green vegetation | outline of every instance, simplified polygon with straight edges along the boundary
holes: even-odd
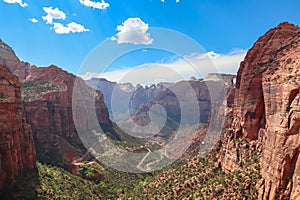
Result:
[[[15,186],[10,190],[6,190],[5,194],[1,194],[1,199],[83,199],[87,200],[100,199],[198,199],[257,199],[257,191],[255,186],[260,178],[259,153],[255,150],[249,150],[248,154],[239,163],[240,169],[230,173],[224,173],[221,168],[218,161],[218,153],[213,153],[204,158],[198,156],[185,160],[178,160],[166,169],[146,174],[133,174],[122,172],[109,168],[103,168],[95,162],[85,162],[79,166],[77,172],[81,176],[75,176],[68,172],[60,168],[38,163],[36,171],[29,172],[24,175],[17,178]],[[101,179],[96,181],[90,178],[97,173],[102,175]],[[249,144],[244,140],[236,140],[235,142],[242,145]]]
[[[29,100],[34,99],[41,93],[53,91],[61,91],[61,88],[51,85],[48,81],[40,79],[41,80],[30,80],[22,83],[21,87],[22,97],[25,100]]]
[[[47,199],[51,200],[58,199],[76,199],[80,200],[91,199],[102,199],[102,194],[106,192],[101,186],[89,181],[73,175],[70,173],[60,168],[55,167],[43,164],[37,163],[37,169],[33,171],[28,172],[21,176],[17,177],[16,182],[14,186],[11,190],[5,190],[5,194],[1,194],[1,199],[23,199],[21,200]]]
[[[99,185],[105,185],[106,192],[103,195],[105,198],[102,199],[117,199],[118,197],[130,192],[131,191],[142,181],[147,177],[147,174],[134,174],[123,172],[117,171],[113,169],[107,168],[104,174],[105,178]]]
[[[47,81],[43,80],[31,80],[27,81],[23,83],[22,84],[22,90],[24,91],[33,90],[37,92],[45,92],[52,91],[60,89],[59,88],[55,86],[51,86]]]
[[[144,179],[146,175],[138,174],[132,174],[116,171],[109,168],[105,170],[104,175],[105,179],[96,183],[78,176],[75,176],[63,169],[45,164],[37,163],[37,167],[36,170],[30,171],[21,176],[17,177],[16,181],[13,187],[5,190],[0,193],[0,199],[5,199],[9,200],[13,199],[28,200],[42,199],[57,200],[66,199],[87,200],[110,199],[115,199],[120,195],[124,193],[128,193],[139,181]],[[87,173],[94,171],[91,166],[87,171]]]
[[[78,169],[78,174],[79,174],[84,177],[88,178],[92,178],[97,171],[98,170],[94,167],[86,164],[81,166]]]
[[[259,158],[257,151],[253,151],[251,155],[243,160],[243,164],[240,169],[232,173],[224,173],[218,163],[217,155],[212,155],[206,158],[195,157],[183,163],[177,163],[171,166],[152,177],[153,178],[148,177],[141,183],[135,186],[135,188],[128,193],[125,193],[122,197],[122,199],[188,199],[257,199],[257,191],[255,186],[260,177],[258,160]]]
[[[85,179],[91,180],[95,182],[96,183],[98,183],[105,178],[103,176],[102,174],[104,173],[104,168],[97,163],[98,162],[92,161],[91,162],[85,161],[83,164],[79,165],[78,169],[77,170],[77,174],[84,178]]]
[[[40,182],[37,191],[37,195],[39,199],[97,199],[101,198],[101,193],[104,193],[104,189],[90,181],[85,180],[79,177],[75,176],[64,170],[60,168],[44,165],[38,163],[38,177]]]

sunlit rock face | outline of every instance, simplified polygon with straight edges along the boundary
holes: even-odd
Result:
[[[24,101],[24,108],[27,121],[31,126],[36,147],[38,160],[69,169],[72,161],[77,159],[86,153],[86,149],[78,135],[73,118],[72,101],[73,88],[75,80],[79,82],[82,98],[82,102],[81,106],[85,104],[94,105],[97,117],[97,121],[101,124],[106,124],[110,126],[109,114],[102,95],[101,91],[95,91],[86,85],[83,80],[68,72],[56,66],[52,65],[48,67],[39,67],[20,61],[12,49],[8,45],[1,41],[0,44],[0,63],[4,64],[8,67],[10,71],[18,77],[21,83],[22,97]],[[78,126],[83,127],[88,131],[92,129],[86,120],[77,120]],[[87,94],[93,94],[93,100],[84,97]]]
[[[285,22],[270,30],[264,35],[260,37],[254,45],[248,52],[238,71],[236,86],[229,97],[233,99],[230,112],[232,117],[227,120],[227,131],[226,138],[223,145],[222,166],[225,171],[234,171],[237,167],[240,157],[238,148],[232,145],[232,138],[242,137],[253,141],[257,140],[261,141],[261,149],[262,153],[261,162],[261,172],[263,179],[258,186],[260,199],[287,199],[295,192],[299,182],[297,178],[300,174],[300,161],[299,157],[300,145],[300,96],[299,92],[300,78],[300,29],[293,25]]]

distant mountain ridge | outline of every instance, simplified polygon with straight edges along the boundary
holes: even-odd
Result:
[[[228,74],[223,74],[213,73],[208,75],[205,79],[192,79],[185,81],[181,81],[174,83],[160,83],[154,84],[150,86],[142,86],[140,85],[134,86],[130,83],[122,83],[112,82],[107,80],[103,78],[93,78],[89,80],[86,80],[86,83],[92,87],[99,90],[103,93],[105,104],[107,105],[111,118],[115,114],[121,114],[119,113],[113,113],[112,106],[120,106],[124,107],[124,112],[130,109],[130,114],[134,116],[141,106],[143,107],[146,105],[150,106],[154,103],[158,103],[162,105],[167,109],[172,110],[172,119],[180,119],[180,105],[171,105],[171,101],[173,102],[177,97],[172,94],[171,90],[173,89],[181,91],[180,93],[184,93],[184,88],[183,88],[186,83],[192,87],[197,97],[198,98],[201,116],[201,121],[199,122],[206,123],[210,112],[210,108],[211,100],[210,93],[216,93],[221,92],[218,95],[224,94],[225,89],[222,93],[222,91],[224,88],[234,84],[235,76]],[[124,105],[124,102],[118,102],[117,99],[123,99],[125,98],[129,98],[128,105]],[[210,84],[212,88],[216,86],[217,91],[210,91],[206,84]],[[217,81],[222,81],[225,83],[222,85],[218,85]],[[173,99],[168,100],[169,96],[173,96]]]

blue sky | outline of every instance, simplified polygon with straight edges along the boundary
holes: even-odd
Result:
[[[19,57],[23,60],[39,66],[46,66],[54,64],[77,75],[79,68],[91,51],[100,43],[107,39],[119,45],[137,45],[142,44],[146,47],[155,40],[151,34],[150,27],[160,27],[174,30],[189,36],[203,47],[207,51],[219,58],[223,58],[219,63],[221,69],[226,56],[234,61],[227,63],[231,66],[222,71],[235,73],[239,62],[245,54],[244,50],[249,49],[261,34],[285,20],[300,26],[300,0],[279,1],[273,0],[229,0],[225,1],[217,0],[162,0],[65,0],[58,1],[50,0],[37,1],[31,0],[0,0],[0,38],[11,46]],[[142,50],[137,53],[133,53],[117,60],[107,71],[121,70],[147,63],[154,63],[170,61],[176,56],[171,53],[154,50]],[[140,26],[143,31],[144,41],[133,41],[121,31],[129,30],[133,26]],[[227,56],[232,54],[237,57]],[[173,61],[178,64],[178,60]]]

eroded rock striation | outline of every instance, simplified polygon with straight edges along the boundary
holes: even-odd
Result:
[[[35,167],[36,157],[34,145],[33,138],[30,126],[26,122],[23,114],[23,104],[21,96],[20,85],[18,78],[14,75],[10,73],[9,69],[1,65],[0,66],[0,189],[10,186],[14,178],[24,171],[32,169]]]
[[[300,175],[300,159],[299,155],[300,149],[300,96],[299,92],[300,88],[300,29],[293,25],[285,22],[268,31],[264,36],[263,34],[248,52],[238,71],[236,86],[230,93],[228,99],[227,115],[228,116],[226,137],[223,142],[221,162],[222,166],[225,171],[233,171],[238,168],[238,163],[242,158],[245,151],[240,147],[235,146],[233,140],[242,137],[251,141],[259,141],[260,145],[246,148],[261,151],[261,173],[263,180],[258,184],[259,194],[259,199],[287,199],[292,196],[299,183],[298,178]]]
[[[78,135],[73,119],[72,98],[73,87],[75,80],[81,82],[82,97],[82,101],[88,103],[94,103],[97,115],[97,119],[99,123],[109,126],[110,122],[107,108],[104,102],[103,96],[100,91],[95,91],[95,102],[87,102],[83,95],[89,93],[94,93],[92,89],[85,84],[83,80],[53,65],[46,67],[37,67],[21,61],[17,57],[12,49],[7,45],[1,41],[0,44],[0,63],[6,64],[13,74],[18,76],[22,84],[22,95],[24,102],[25,113],[29,124],[31,125],[37,152],[37,156],[38,160],[63,167],[68,169],[73,161],[76,160],[86,153],[86,149]],[[78,122],[80,127],[85,127],[86,130],[90,130],[87,120],[79,120]]]

